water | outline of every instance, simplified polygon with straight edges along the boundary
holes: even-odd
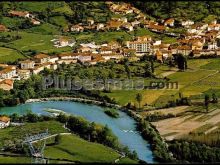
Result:
[[[143,139],[139,132],[135,131],[135,120],[129,117],[126,113],[119,111],[120,118],[112,118],[104,113],[104,108],[95,105],[91,105],[74,102],[66,101],[48,101],[46,102],[38,102],[22,104],[14,107],[6,107],[0,108],[0,114],[7,114],[9,115],[15,113],[20,114],[24,114],[31,110],[33,113],[40,114],[48,114],[50,113],[43,111],[48,108],[57,109],[64,111],[68,113],[76,115],[81,116],[92,122],[93,121],[99,123],[103,125],[107,124],[108,126],[118,138],[121,144],[128,146],[131,151],[135,150],[139,158],[140,159],[145,161],[149,163],[154,163],[153,158],[152,152],[150,148],[149,143]]]

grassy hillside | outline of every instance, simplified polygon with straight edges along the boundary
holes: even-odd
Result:
[[[95,163],[95,162],[99,163],[103,162],[104,163],[113,163],[115,159],[117,159],[120,155],[110,148],[104,146],[100,144],[88,142],[74,135],[63,135],[62,137],[61,135],[61,140],[60,144],[46,147],[45,154],[46,157],[60,159],[67,159],[73,161],[79,161],[85,163],[91,162]],[[123,163],[138,163],[127,158],[123,160]]]

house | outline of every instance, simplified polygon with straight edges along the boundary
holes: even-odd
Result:
[[[138,9],[134,7],[131,7],[131,8],[135,14],[138,14],[142,12]]]
[[[218,30],[216,31],[220,30],[220,24],[209,24],[208,27],[207,31],[208,29],[208,31],[213,30]]]
[[[156,45],[154,46],[159,45],[161,44],[161,40],[157,40],[155,41],[154,41],[153,45]]]
[[[104,30],[104,26],[106,26],[102,23],[98,23],[96,27],[97,30]]]
[[[57,60],[58,62],[59,58],[58,56],[50,56],[49,61],[50,62],[54,64],[54,62],[55,64]]]
[[[11,79],[16,76],[17,76],[16,71],[16,69],[14,68],[7,68],[9,67],[5,68],[4,69],[0,71],[0,78],[3,79]]]
[[[74,59],[78,59],[78,55],[75,53],[62,53],[58,55],[59,59],[66,60]]]
[[[151,43],[148,41],[128,41],[127,40],[126,45],[129,49],[135,49],[137,54],[142,55],[145,53],[150,52]]]
[[[32,18],[31,21],[32,24],[36,25],[40,25],[41,22],[37,20]]]
[[[77,50],[78,53],[83,53],[87,52],[88,54],[88,52],[93,53],[98,53],[95,48],[87,47],[80,46]]]
[[[26,11],[10,11],[8,14],[11,16],[15,16],[20,17],[30,18],[30,13]]]
[[[78,59],[79,61],[83,63],[89,61],[93,60],[92,59],[92,55],[89,53],[81,53],[83,54],[79,54]]]
[[[141,19],[145,20],[146,18],[146,16],[142,13],[140,13],[134,18]]]
[[[123,58],[123,55],[121,54],[102,54],[102,56],[106,61],[109,60],[119,60]]]
[[[0,32],[5,32],[9,30],[4,26],[5,25],[0,24]]]
[[[75,45],[75,41],[73,40],[71,40],[65,37],[60,37],[58,42],[58,46],[56,47],[61,47],[70,46],[71,47]]]
[[[136,40],[140,42],[141,42],[144,41],[142,42],[146,41],[150,41],[148,42],[152,41],[152,37],[148,35],[143,35],[145,36],[140,36],[136,37]]]
[[[190,20],[183,20],[182,22],[181,20],[181,25],[183,26],[187,26],[185,27],[190,26],[194,24],[194,21]]]
[[[92,55],[92,60],[87,62],[89,62],[89,64],[94,65],[98,63],[99,62],[106,62],[106,60],[99,54],[95,55]]]
[[[127,23],[128,22],[126,17],[122,17],[121,19],[120,17],[120,21],[124,22],[122,23]]]
[[[83,43],[79,45],[83,47],[88,47],[93,49],[97,49],[100,48],[100,45],[96,45],[95,42],[90,42],[92,43],[87,43],[85,44]]]
[[[162,50],[167,50],[167,52],[170,46],[170,44],[167,44],[163,43],[159,45],[159,49]]]
[[[76,32],[83,32],[84,31],[84,27],[79,25],[72,25],[70,28],[71,31]]]
[[[121,21],[114,21],[110,20],[112,21],[107,22],[107,29],[120,30],[120,28],[123,24],[123,22]]]
[[[113,53],[112,49],[110,47],[106,46],[102,46],[99,51],[99,53],[104,54],[109,54]]]
[[[171,52],[171,54],[177,54],[177,47],[179,46],[175,45],[170,45],[169,49]]]
[[[90,18],[90,19],[87,20],[88,25],[90,26],[94,24],[94,20]]]
[[[133,10],[131,9],[126,9],[128,10],[124,10],[125,15],[126,14],[130,14],[133,13]]]
[[[26,69],[18,69],[17,72],[18,72],[18,76],[22,79],[26,79],[30,78],[31,74],[31,71]]]
[[[41,64],[36,66],[35,65],[34,69],[31,69],[32,73],[33,74],[37,74],[44,70],[44,66]]]
[[[9,126],[10,124],[10,118],[5,116],[1,116],[0,119],[0,128],[5,128]]]
[[[216,30],[212,30],[207,32],[204,34],[204,36],[206,39],[206,41],[212,41],[214,39],[215,41],[216,38],[220,38],[220,32]]]
[[[166,29],[166,27],[162,25],[151,24],[147,27],[151,30],[157,32],[164,32]]]
[[[51,63],[50,68],[50,69],[55,70],[59,67],[58,66],[56,63]]]
[[[31,60],[24,60],[26,61],[21,61],[19,62],[20,64],[21,69],[30,69],[34,68],[35,62]]]
[[[192,50],[202,50],[204,45],[204,43],[199,40],[195,40],[191,42]]]
[[[141,22],[137,20],[136,20],[132,22],[131,21],[131,25],[135,28],[139,26]]]
[[[217,42],[215,41],[211,41],[213,42],[208,42],[208,50],[213,50],[218,49]]]
[[[42,64],[47,62],[51,59],[50,58],[48,55],[41,53],[39,54],[34,56],[34,61],[37,63],[41,63]]]
[[[132,25],[129,23],[124,23],[122,26],[123,28],[129,31],[133,31],[134,30]]]
[[[163,24],[165,25],[163,26],[169,26],[173,27],[174,25],[175,20],[173,18],[169,18],[165,20],[164,20]]]
[[[59,64],[63,64],[62,63],[66,64],[77,63],[77,59],[60,59],[56,62]]]
[[[190,54],[192,50],[190,46],[186,45],[180,45],[182,46],[178,46],[177,49],[177,53],[185,55],[189,55]]]

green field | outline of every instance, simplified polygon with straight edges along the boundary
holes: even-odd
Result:
[[[30,164],[31,162],[31,158],[27,157],[14,157],[0,156],[0,163],[9,164]]]
[[[56,48],[53,46],[53,42],[49,41],[55,38],[55,36],[51,35],[46,35],[35,33],[31,33],[19,31],[18,33],[16,32],[8,32],[3,34],[7,34],[16,35],[18,34],[22,38],[11,42],[6,45],[9,47],[14,48],[19,50],[22,51],[34,50],[38,52],[42,52],[46,53],[55,52],[70,51],[71,49],[71,47]]]
[[[177,98],[180,92],[182,92],[183,96],[198,96],[204,93],[208,93],[212,94],[211,89],[217,92],[220,97],[220,84],[218,83],[220,80],[220,74],[216,72],[219,70],[220,59],[189,59],[188,62],[188,70],[184,72],[177,72],[173,70],[175,68],[170,68],[166,65],[161,65],[155,68],[155,74],[160,76],[165,73],[170,72],[174,72],[167,76],[170,82],[178,82],[179,90],[175,89],[171,90],[163,89],[165,90],[139,90],[141,91],[133,90],[127,91],[123,90],[117,91],[112,91],[112,93],[104,93],[108,96],[115,99],[120,105],[125,105],[129,102],[137,105],[137,101],[135,99],[136,93],[142,93],[143,97],[142,104],[143,107],[146,103],[147,104],[159,107],[166,104],[167,102]]]
[[[73,161],[79,161],[83,163],[87,163],[91,162],[96,163],[94,162],[101,163],[113,163],[115,159],[116,159],[121,156],[116,152],[110,148],[104,146],[100,144],[89,142],[86,141],[74,135],[62,135],[60,144],[51,146],[47,146],[45,150],[45,156],[49,158],[63,159],[67,159]],[[127,158],[123,159],[123,163],[138,163],[135,161],[131,160]]]
[[[5,63],[9,62],[13,62],[19,59],[24,59],[25,57],[17,51],[9,48],[1,47],[0,48],[0,62]]]

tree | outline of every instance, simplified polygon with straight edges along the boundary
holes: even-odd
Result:
[[[214,103],[218,103],[218,98],[214,92],[212,95],[212,102]]]
[[[142,94],[138,93],[136,96],[136,98],[135,98],[139,105],[139,110],[141,108]]]
[[[145,71],[144,76],[147,77],[151,77],[152,75],[152,71],[151,64],[147,61],[144,67]]]
[[[151,61],[151,72],[153,75],[154,71],[154,63],[152,59]]]
[[[177,54],[175,57],[175,60],[177,64],[178,68],[178,69],[183,70],[183,71],[187,69],[187,61],[186,57],[181,54]]]
[[[130,80],[131,76],[131,73],[128,62],[127,61],[124,65],[126,73],[127,73],[127,76]]]
[[[208,107],[210,102],[210,98],[208,94],[206,94],[205,97],[204,102],[206,110],[207,113],[208,111]]]
[[[61,135],[59,134],[55,136],[55,141],[54,139],[55,143],[56,144],[60,144],[61,140]]]

